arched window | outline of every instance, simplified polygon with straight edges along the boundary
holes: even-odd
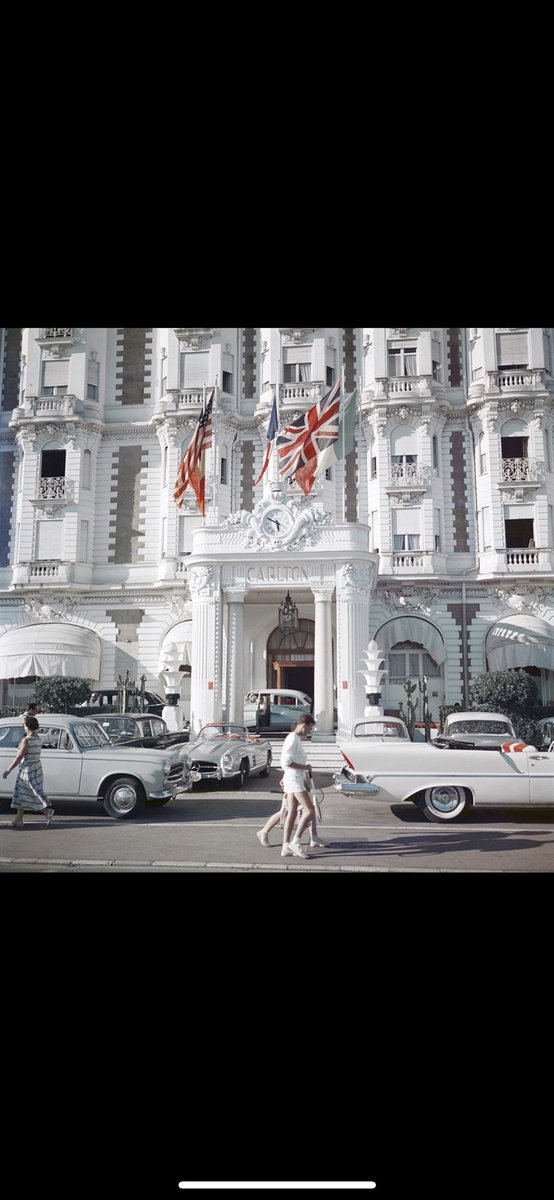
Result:
[[[518,482],[529,479],[529,457],[528,452],[529,438],[527,426],[524,422],[518,419],[505,421],[501,428],[502,479]]]
[[[485,433],[481,432],[479,436],[478,445],[478,455],[479,473],[482,475],[487,473],[487,462],[485,442]]]

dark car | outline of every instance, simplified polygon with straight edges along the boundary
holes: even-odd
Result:
[[[114,713],[96,714],[94,718],[100,725],[113,744],[153,748],[165,748],[189,742],[189,729],[178,731],[169,731],[166,723],[161,717],[143,713],[130,712],[121,714]]]
[[[85,702],[82,707],[100,708],[105,707],[118,707],[119,692],[117,688],[98,688],[94,692],[95,699]],[[159,694],[145,690],[144,695],[144,713],[153,714],[161,717],[165,702]],[[132,715],[138,715],[140,711],[140,704],[141,700],[140,691],[136,689],[127,689],[127,700],[128,712]]]

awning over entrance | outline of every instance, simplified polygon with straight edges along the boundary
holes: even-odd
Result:
[[[441,665],[446,660],[446,650],[441,633],[431,622],[417,616],[410,615],[395,618],[385,623],[374,636],[378,646],[383,655],[387,654],[395,644],[407,641],[422,645],[437,665]]]
[[[97,634],[89,628],[64,623],[47,622],[18,626],[0,636],[0,678],[11,679],[29,676],[73,676],[94,681],[100,679],[101,642]]]
[[[172,663],[170,669],[177,670],[182,667],[192,665],[192,620],[184,620],[171,627],[165,634],[160,650],[159,660],[160,670],[164,670],[164,664]]]
[[[542,618],[531,615],[519,615],[512,617],[506,617],[494,623],[487,633],[485,647],[489,670],[502,670],[518,667],[532,666],[554,670],[554,626]]]

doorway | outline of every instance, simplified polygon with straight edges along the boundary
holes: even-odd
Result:
[[[273,629],[267,643],[267,687],[272,688],[290,688],[305,692],[313,698],[314,676],[314,656],[315,628],[314,621],[306,618],[300,618],[297,630],[285,633],[278,628]]]

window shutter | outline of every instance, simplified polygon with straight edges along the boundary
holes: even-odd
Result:
[[[68,385],[69,367],[69,360],[48,360],[43,363],[43,386],[52,387]]]
[[[505,333],[497,334],[497,362],[499,367],[504,366],[528,366],[528,337],[527,332],[519,333]]]

